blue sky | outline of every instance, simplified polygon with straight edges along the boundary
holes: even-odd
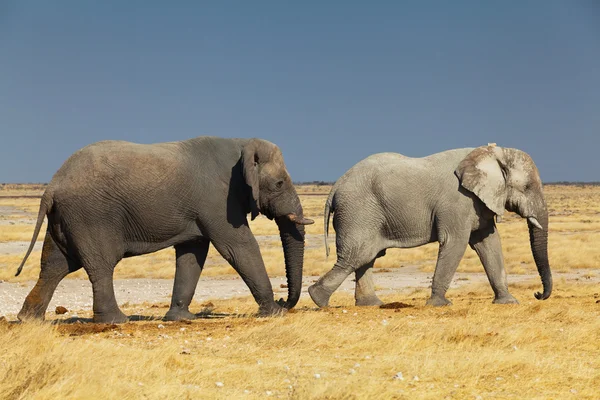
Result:
[[[294,181],[335,180],[360,159],[377,152],[392,151],[417,157],[457,147],[474,147],[491,142],[528,151],[535,160],[545,181],[600,181],[600,3],[593,0],[483,1],[175,1],[1,1],[0,5],[0,182],[48,182],[64,160],[77,149],[101,139],[119,139],[147,143],[178,140],[201,135],[232,137],[263,137],[280,145]]]

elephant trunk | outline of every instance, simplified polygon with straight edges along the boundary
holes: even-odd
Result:
[[[304,242],[305,232],[303,224],[299,224],[297,220],[304,221],[302,208],[298,199],[295,213],[296,219],[292,219],[287,215],[276,218],[276,222],[279,228],[284,255],[287,281],[288,285],[288,299],[282,304],[285,308],[290,309],[296,305],[300,297],[302,286],[302,277],[304,254]]]
[[[528,226],[532,253],[543,285],[543,293],[535,292],[535,297],[539,300],[544,300],[550,297],[552,290],[552,276],[549,263],[548,252],[548,215],[546,207],[544,207],[536,214],[536,218],[528,218]]]

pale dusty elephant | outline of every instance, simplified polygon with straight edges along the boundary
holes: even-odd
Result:
[[[258,139],[228,139],[213,137],[198,137],[185,141],[145,145],[119,141],[105,141],[90,145],[74,153],[55,174],[42,197],[38,218],[31,245],[18,271],[18,275],[31,251],[44,219],[48,216],[48,227],[43,247],[39,280],[27,297],[18,317],[43,319],[50,300],[58,284],[66,275],[83,267],[92,283],[94,322],[123,322],[128,320],[117,305],[113,285],[113,272],[116,264],[123,258],[154,252],[173,245],[176,252],[176,269],[172,301],[166,319],[195,318],[188,308],[193,296],[211,243],[240,275],[248,286],[263,315],[277,314],[297,303],[301,292],[304,249],[304,224],[313,223],[304,217],[300,202],[285,165],[280,149],[272,143]],[[259,212],[276,221],[279,228],[285,260],[289,291],[287,301],[274,302],[272,287],[257,243],[248,225],[247,212],[255,219]]]
[[[439,241],[439,252],[432,284],[432,295],[426,304],[438,306],[450,304],[445,295],[468,244],[476,251],[482,263],[495,295],[494,303],[518,303],[508,290],[500,239],[494,218],[509,210],[527,219],[532,253],[543,284],[543,293],[536,293],[535,298],[547,300],[552,290],[552,279],[547,250],[548,238],[548,213],[538,170],[529,155],[517,149],[486,146],[447,151],[422,158],[412,158],[394,153],[375,154],[361,161],[344,174],[332,188],[325,207],[325,242],[327,254],[327,236],[330,214],[334,212],[333,223],[336,234],[337,261],[334,267],[309,288],[309,295],[318,306],[327,306],[331,295],[351,272],[356,274],[355,305],[376,305],[381,303],[374,290],[372,267],[376,258],[384,255],[387,248],[409,248]]]

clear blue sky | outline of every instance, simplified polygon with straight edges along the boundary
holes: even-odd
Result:
[[[473,147],[491,142],[528,151],[535,160],[545,181],[600,181],[600,2],[592,0],[484,1],[129,1],[51,1],[5,0],[0,3],[0,182],[46,182],[73,151],[98,140],[119,139],[147,143],[178,140],[201,135],[232,137],[263,137],[280,145],[294,181],[335,180],[360,159],[377,152],[392,151],[419,157],[451,148]]]

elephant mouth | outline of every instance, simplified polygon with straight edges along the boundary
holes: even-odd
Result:
[[[298,225],[309,225],[314,224],[314,220],[306,218],[304,216],[294,213],[290,213],[277,217],[269,210],[263,210],[263,215],[270,220],[281,218],[284,218]]]
[[[309,225],[314,224],[314,220],[306,218],[302,216],[297,216],[295,213],[291,213],[284,216],[288,219],[298,225]]]

